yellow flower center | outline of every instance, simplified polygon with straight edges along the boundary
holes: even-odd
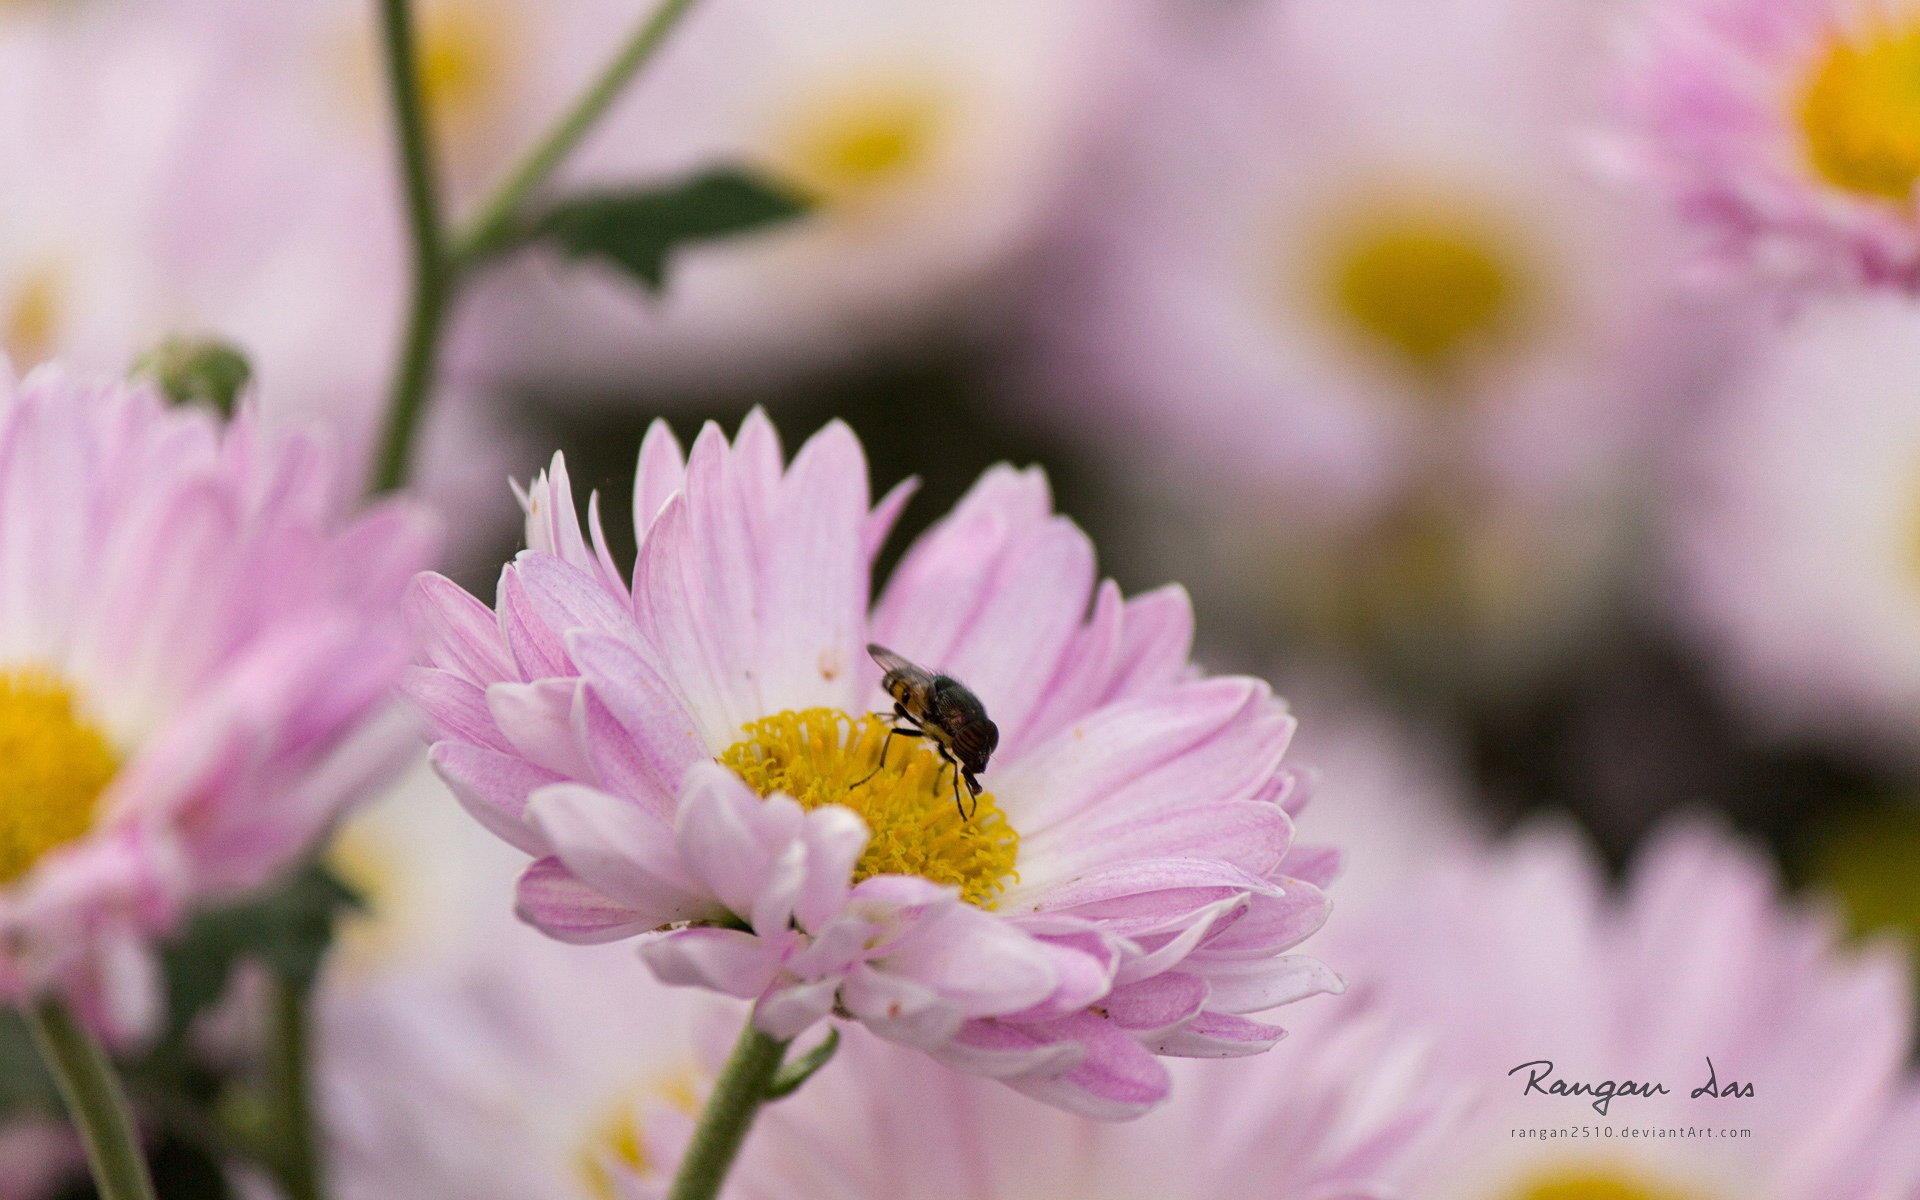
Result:
[[[1017,881],[1018,835],[988,792],[973,801],[962,784],[959,792],[971,818],[963,817],[954,798],[951,769],[923,739],[894,738],[882,768],[880,761],[889,723],[871,715],[854,718],[837,710],[820,708],[776,714],[745,726],[745,737],[717,757],[763,796],[784,792],[809,810],[834,803],[856,811],[871,829],[872,839],[855,868],[855,881],[883,874],[907,874],[958,887],[966,901],[991,910],[1009,882]]]
[[[118,757],[105,735],[82,714],[72,692],[56,678],[35,669],[0,672],[0,886],[21,878],[46,852],[84,836],[95,822],[99,800],[119,768]]]
[[[804,101],[785,123],[775,155],[775,168],[793,184],[827,203],[842,203],[873,194],[913,176],[930,163],[949,129],[949,105],[947,99],[923,81],[871,81],[837,87]]]
[[[619,1200],[624,1194],[619,1181],[628,1175],[645,1178],[659,1168],[646,1141],[642,1126],[645,1113],[656,1104],[665,1104],[691,1117],[699,1113],[700,1097],[694,1071],[685,1071],[654,1086],[637,1089],[614,1100],[591,1126],[575,1151],[573,1161],[577,1177],[588,1200]]]
[[[1705,1200],[1699,1193],[1689,1190],[1680,1190],[1647,1181],[1637,1174],[1609,1167],[1577,1167],[1553,1170],[1536,1177],[1506,1196],[1502,1200]]]
[[[1857,37],[1838,36],[1806,77],[1799,99],[1799,116],[1809,162],[1819,176],[1840,189],[1876,198],[1906,202],[1920,176],[1920,23],[1896,27],[1876,23]]]
[[[1469,355],[1512,334],[1521,317],[1526,290],[1512,236],[1495,221],[1469,207],[1410,195],[1363,206],[1341,219],[1320,255],[1321,283],[1331,316],[1360,342],[1400,360],[1402,365],[1423,376],[1444,376],[1456,370]]]
[[[11,359],[15,368],[21,370],[39,363],[51,355],[60,332],[64,305],[63,287],[59,272],[51,267],[41,267],[25,273],[16,283],[0,320],[0,346]]]

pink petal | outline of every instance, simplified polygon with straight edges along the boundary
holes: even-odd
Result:
[[[599,944],[635,936],[653,928],[646,918],[612,901],[574,876],[557,857],[538,858],[521,874],[516,887],[516,911],[521,919],[556,940],[572,944]]]
[[[700,927],[671,932],[640,947],[643,958],[661,981],[671,986],[700,986],[745,999],[756,999],[772,985],[779,972],[779,958],[774,948],[764,939],[740,930]]]

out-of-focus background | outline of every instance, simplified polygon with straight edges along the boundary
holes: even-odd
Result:
[[[859,431],[880,486],[922,479],[896,547],[997,461],[1039,464],[1127,590],[1179,580],[1195,595],[1205,665],[1271,677],[1302,717],[1298,755],[1324,774],[1313,822],[1354,841],[1374,885],[1445,826],[1506,827],[1543,809],[1569,813],[1618,862],[1663,817],[1711,812],[1770,846],[1792,879],[1839,894],[1859,927],[1920,927],[1920,307],[1898,287],[1788,294],[1707,254],[1712,216],[1650,184],[1641,44],[1660,5],[1588,0],[706,0],[563,174],[566,187],[612,187],[734,164],[780,181],[813,201],[804,219],[684,251],[662,296],[598,266],[531,252],[500,266],[462,305],[420,465],[421,488],[450,515],[452,573],[483,593],[518,539],[509,487],[564,449],[577,489],[599,489],[619,554],[631,551],[627,489],[640,436],[658,418],[685,436],[764,406],[792,444],[829,419]],[[318,424],[369,457],[404,305],[406,255],[369,2],[362,0],[44,0],[0,4],[0,337],[18,369],[50,358],[119,371],[170,336],[221,337],[252,359],[258,403],[277,419]],[[421,0],[422,63],[451,206],[467,213],[645,10],[633,0]]]

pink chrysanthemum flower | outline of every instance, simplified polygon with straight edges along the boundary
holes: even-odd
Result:
[[[1446,1152],[1408,1194],[1436,1200],[1730,1200],[1905,1200],[1920,1193],[1920,1163],[1900,1137],[1920,1116],[1905,1067],[1912,1044],[1909,965],[1889,949],[1843,950],[1833,915],[1786,905],[1771,868],[1750,851],[1711,829],[1684,825],[1656,836],[1614,895],[1592,855],[1572,837],[1542,830],[1502,848],[1447,856],[1342,925],[1339,934],[1359,991],[1432,1039],[1448,1067],[1483,1088],[1486,1097],[1446,1141]],[[1630,1081],[1665,1087],[1656,1095],[1553,1094],[1552,1085]],[[1526,1137],[1514,1130],[1591,1129],[1589,1136]]]
[[[1303,1016],[1304,1033],[1257,1062],[1187,1064],[1178,1072],[1183,1088],[1173,1101],[1126,1128],[1096,1125],[935,1066],[896,1048],[870,1042],[843,1048],[850,1061],[814,1080],[800,1096],[767,1111],[728,1184],[732,1200],[973,1200],[979,1197],[1099,1197],[1103,1200],[1383,1200],[1422,1195],[1418,1183],[1463,1109],[1467,1088],[1435,1067],[1431,1046],[1374,1011],[1345,1001]],[[643,1168],[623,1179],[623,1200],[656,1200],[677,1146],[660,1136]]]
[[[909,491],[901,487],[870,508],[863,450],[845,426],[829,425],[784,468],[776,431],[756,413],[733,444],[709,426],[686,457],[663,424],[645,439],[634,489],[639,549],[631,585],[611,561],[592,509],[583,538],[561,460],[528,491],[528,549],[502,573],[495,612],[435,575],[419,580],[412,606],[428,649],[411,687],[435,725],[434,763],[475,817],[536,858],[518,887],[522,914],[555,937],[590,943],[651,932],[643,952],[661,978],[756,1000],[757,1026],[784,1039],[832,1013],[1062,1105],[1110,1118],[1139,1113],[1166,1095],[1169,1077],[1154,1055],[1238,1055],[1266,1049],[1282,1031],[1242,1015],[1340,985],[1318,961],[1283,954],[1322,924],[1330,855],[1294,850],[1291,814],[1304,797],[1280,761],[1294,723],[1264,685],[1248,678],[1201,678],[1188,663],[1191,611],[1177,588],[1128,600],[1096,578],[1089,539],[1053,511],[1043,476],[998,467],[909,551],[876,605],[868,606],[873,558]],[[896,739],[882,768],[887,706],[870,641],[969,684],[1000,731],[978,804],[956,805],[951,775],[925,741]]]
[[[399,612],[405,582],[431,558],[433,536],[412,508],[389,504],[341,527],[333,520],[340,486],[315,443],[269,434],[246,409],[224,431],[206,411],[169,409],[148,389],[77,382],[46,368],[19,384],[0,376],[0,866],[0,1001],[18,1002],[57,989],[104,1035],[136,1035],[155,1013],[151,945],[195,906],[258,887],[309,845],[342,806],[403,761],[409,727],[390,692],[411,651]]]
[[[1627,170],[1662,187],[1708,239],[1717,270],[1757,274],[1770,283],[1802,287],[1865,283],[1920,288],[1920,95],[1910,82],[1920,67],[1920,5],[1907,0],[1666,0],[1648,4],[1621,80],[1620,99],[1629,128],[1621,147]]]

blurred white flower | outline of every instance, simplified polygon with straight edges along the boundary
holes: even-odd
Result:
[[[1289,620],[1325,637],[1420,642],[1425,628],[1444,628],[1448,655],[1467,642],[1545,645],[1591,614],[1615,585],[1632,469],[1649,412],[1680,391],[1711,325],[1675,323],[1682,299],[1665,266],[1665,217],[1612,194],[1585,166],[1582,134],[1598,110],[1602,15],[1589,3],[1409,3],[1404,0],[1309,0],[1237,7],[1173,40],[1137,92],[1133,118],[1084,179],[1046,295],[1038,406],[1176,497],[1216,539],[1208,549],[1234,587],[1278,598]]]
[[[662,988],[626,947],[563,947],[499,914],[486,954],[430,986],[369,997],[327,1031],[328,1056],[321,1065],[324,1111],[335,1146],[335,1193],[344,1200],[385,1200],[397,1196],[456,1196],[466,1200],[619,1200],[621,1179],[650,1170],[682,1148],[705,1090],[694,995]]]
[[[1814,734],[1847,745],[1896,750],[1912,761],[1920,745],[1920,303],[1893,296],[1863,296],[1816,303],[1792,322],[1723,397],[1721,408],[1682,449],[1672,533],[1677,598],[1683,618],[1712,650],[1741,703],[1776,733]]]
[[[1670,296],[1660,258],[1666,230],[1586,176],[1579,139],[1600,82],[1593,61],[1602,25],[1591,4],[1410,4],[1402,0],[1310,0],[1242,8],[1186,41],[1169,40],[1127,128],[1080,192],[1096,226],[1056,291],[1067,371],[1085,371],[1073,391],[1100,400],[1100,414],[1151,433],[1150,452],[1282,495],[1298,519],[1351,520],[1379,510],[1431,472],[1464,473],[1507,488],[1563,490],[1607,479],[1634,427],[1625,418],[1661,387]]]

